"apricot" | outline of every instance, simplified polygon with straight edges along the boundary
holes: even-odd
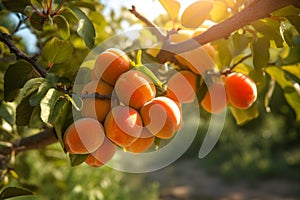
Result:
[[[100,167],[107,163],[110,159],[111,160],[115,153],[117,148],[115,144],[110,141],[106,136],[101,146],[94,152],[90,153],[87,157],[85,161],[86,164],[92,167]]]
[[[126,147],[130,145],[141,135],[143,122],[140,115],[136,110],[130,107],[126,106],[116,106],[111,109],[106,118],[104,124],[106,134],[109,139],[116,144],[122,147]]]
[[[102,122],[105,118],[111,108],[111,103],[110,99],[102,99],[94,97],[90,97],[92,98],[83,98],[83,106],[81,112],[82,116],[85,117],[95,118]],[[103,81],[101,80],[95,80],[90,82],[85,85],[81,92],[81,94],[93,94],[97,92],[98,94],[105,95],[111,95],[113,91],[113,87],[112,87]]]
[[[157,137],[164,139],[167,139],[173,137],[174,133],[178,130],[181,124],[181,111],[176,102],[169,98],[167,97],[161,96],[153,99],[145,104],[140,110],[141,116],[143,120],[144,124],[149,131]]]
[[[196,74],[202,74],[207,71],[215,68],[214,59],[216,58],[215,51],[212,50],[213,47],[209,44],[205,45],[204,45],[192,50],[175,55],[175,59],[176,58],[178,62],[187,67]]]
[[[167,83],[167,96],[172,99],[179,102],[180,103],[189,103],[194,101],[196,94],[196,83],[197,75],[192,72],[188,70],[183,70],[171,76]]]
[[[94,67],[95,73],[98,79],[102,79],[103,80],[107,83],[113,86],[115,85],[115,83],[120,75],[130,69],[130,59],[127,55],[126,53],[119,49],[114,48],[110,48],[100,54],[97,58]]]
[[[98,121],[96,119],[90,118],[83,118],[76,121],[69,126],[66,130],[64,134],[63,139],[65,146],[66,151],[70,153],[71,154],[87,154],[95,151],[103,143],[105,136],[103,125]]]
[[[94,69],[94,67],[91,71],[91,76],[90,74],[91,78],[91,81],[96,80],[98,80],[98,78]]]
[[[241,73],[234,72],[230,74],[225,78],[225,83],[226,91],[228,98],[230,104],[237,108],[243,109],[247,109],[248,108],[256,101],[257,97],[257,90],[256,85],[252,79],[246,75],[245,75]]]
[[[154,142],[155,138],[155,136],[145,127],[144,126],[141,134],[139,138],[130,145],[131,146],[126,147],[126,150],[135,153],[141,153],[145,151],[151,147]]]
[[[201,105],[207,112],[215,114],[221,113],[227,106],[228,105],[228,101],[227,98],[224,84],[223,84],[219,82],[214,82],[216,83],[211,83],[206,94],[201,102]]]
[[[126,105],[127,105],[136,109],[138,109],[144,105],[147,102],[154,98],[156,94],[156,90],[154,85],[152,81],[148,76],[141,72],[136,70],[130,70],[119,77],[115,85],[115,90],[116,94],[120,101]]]

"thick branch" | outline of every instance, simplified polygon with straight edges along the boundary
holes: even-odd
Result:
[[[165,43],[157,57],[158,62],[163,63],[167,61],[174,61],[174,54],[188,51],[213,41],[223,38],[227,38],[233,32],[247,25],[254,21],[267,17],[274,11],[289,5],[299,6],[299,0],[255,0],[255,1],[239,13],[218,24],[213,26],[203,33],[189,40],[179,43],[173,44]]]
[[[35,149],[39,149],[44,148],[44,147],[54,143],[57,142],[57,139],[53,128],[49,128],[40,133],[27,137],[23,138],[14,142],[12,147],[6,147],[0,148],[0,155],[10,155],[14,150],[14,153]]]
[[[21,59],[25,60],[32,65],[35,70],[38,74],[39,76],[44,77],[48,74],[47,73],[46,70],[43,69],[34,58],[30,57],[23,52],[19,49],[16,46],[13,42],[11,36],[7,34],[0,31],[0,41],[2,42],[9,47],[11,53],[15,54],[17,58],[17,59]]]

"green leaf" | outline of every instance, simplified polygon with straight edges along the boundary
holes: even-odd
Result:
[[[23,87],[20,92],[19,97],[20,99],[24,99],[23,98],[32,94],[37,90],[44,80],[44,78],[33,78],[29,80],[28,80]]]
[[[275,41],[276,45],[280,48],[283,47],[283,40],[280,33],[280,22],[270,19],[262,19],[264,20],[259,20],[252,23],[251,24],[257,31],[263,34],[265,38]]]
[[[280,16],[284,17],[292,15],[299,15],[300,11],[300,9],[295,7],[291,5],[289,6],[287,6],[283,8],[279,9],[272,13],[273,16]]]
[[[45,80],[46,81],[43,81],[39,87],[37,92],[31,96],[30,100],[30,104],[31,106],[35,106],[39,105],[39,104],[46,94],[50,88],[54,87],[55,86],[51,83]]]
[[[254,81],[257,88],[258,93],[264,89],[265,83],[265,76],[263,70],[259,70],[253,69],[255,70],[251,70],[249,74],[249,75],[253,80]]]
[[[31,96],[29,95],[30,96],[26,96],[18,105],[16,109],[16,125],[21,126],[25,126],[29,124],[30,123],[30,119],[34,109],[35,108],[31,106],[29,101]]]
[[[4,78],[4,100],[7,101],[13,101],[15,98],[19,89],[22,88],[26,81],[34,77],[35,77],[34,71],[33,70],[30,64],[25,61],[21,60],[9,66],[5,73]]]
[[[43,31],[43,26],[45,22],[45,21],[44,17],[41,16],[35,12],[34,11],[30,17],[30,23],[32,26],[33,27],[38,30],[41,31]]]
[[[285,65],[292,65],[296,64],[300,62],[300,46],[294,46],[296,47],[291,47],[288,49],[289,51],[288,55],[285,57],[278,57],[280,58],[276,61],[276,65],[280,66]]]
[[[63,134],[67,128],[68,125],[73,121],[72,108],[72,107],[69,101],[64,98],[59,98],[56,103],[53,109],[52,116],[50,120],[53,125],[54,123],[54,126],[56,133],[58,139],[62,147],[64,148],[63,135]]]
[[[248,39],[246,35],[244,34],[240,34],[237,32],[232,35],[232,39],[234,51],[234,55],[238,55],[245,50],[248,46]]]
[[[232,113],[235,119],[237,124],[240,125],[241,125],[245,124],[251,120],[252,120],[258,117],[259,115],[258,108],[256,103],[255,103],[249,108],[244,110],[242,109],[235,108],[234,106],[230,106],[231,113]]]
[[[79,20],[77,31],[79,35],[84,41],[86,46],[91,49],[94,45],[95,43],[95,39],[96,35],[94,26],[93,24],[83,11],[78,8],[74,7],[71,7],[72,10],[76,15]]]
[[[83,163],[86,159],[88,155],[71,154],[70,154],[69,153],[69,157],[71,164],[71,166],[77,166]]]
[[[299,34],[300,32],[300,18],[298,13],[298,16],[288,16],[286,17],[289,21],[295,28],[298,32]]]
[[[65,17],[61,15],[56,15],[53,19],[53,23],[57,25],[58,30],[58,34],[63,38],[61,39],[68,40],[70,36],[70,29],[69,24]]]
[[[55,37],[48,41],[43,48],[43,55],[48,62],[49,63],[54,64],[61,63],[65,61],[71,56],[73,52],[73,48],[72,44],[68,41],[60,40],[57,38]]]
[[[300,96],[295,88],[294,83],[287,79],[285,75],[285,72],[280,69],[277,67],[272,66],[267,68],[265,70],[269,75],[275,79],[275,80],[283,90],[284,94],[285,97],[288,103],[295,112],[296,114],[296,120],[299,121],[300,121]]]
[[[1,100],[0,109],[0,114],[1,120],[2,118],[12,126],[14,123],[14,121],[13,108],[9,105],[2,101]]]
[[[266,38],[260,38],[258,39],[252,43],[251,49],[253,58],[253,63],[254,67],[256,70],[260,70],[267,66],[268,62],[270,58],[269,47],[270,49],[270,43],[268,39]]]
[[[16,1],[12,0],[2,0],[2,2],[1,2],[5,7],[7,9],[13,12],[20,12],[24,14],[24,10],[26,6],[30,5],[30,0],[20,0]]]
[[[95,10],[95,3],[92,3],[80,1],[71,1],[70,3],[70,7],[81,7],[86,8],[90,10]]]
[[[147,75],[153,82],[153,83],[161,88],[162,88],[163,84],[162,83],[155,75],[150,69],[143,65],[135,68],[136,70],[141,72]]]
[[[226,66],[230,66],[233,56],[233,46],[230,40],[221,39],[214,42],[213,41],[213,45],[216,45],[218,50],[218,56],[217,63],[218,61],[217,65],[222,67]]]
[[[281,69],[283,69],[283,70],[288,72],[293,75],[299,79],[300,79],[300,63],[296,63],[298,64],[292,65],[282,66]]]
[[[43,11],[43,7],[40,1],[36,0],[30,0],[31,6],[34,6],[36,9],[41,11],[42,9]]]
[[[72,97],[68,96],[70,95],[65,95],[65,96],[71,103],[73,105],[77,111],[80,111],[81,110],[83,106],[83,102],[79,95],[75,94],[72,94]]]
[[[59,15],[63,16],[68,22],[70,24],[77,24],[79,19],[78,19],[76,15],[70,8],[66,7],[64,8],[64,12],[60,12]]]
[[[23,196],[33,195],[34,194],[30,191],[26,189],[17,187],[8,187],[6,188],[2,191],[0,195],[0,199],[6,199],[14,197]]]
[[[142,63],[142,52],[140,49],[137,53],[136,59],[136,63],[132,62],[131,61],[131,66],[136,70],[141,72],[148,76],[153,82],[153,83],[161,88],[162,88],[163,84],[162,83],[151,70],[144,65]]]
[[[63,96],[62,92],[55,90],[57,89],[52,88],[50,89],[49,89],[47,93],[41,101],[40,103],[41,111],[41,116],[40,116],[44,123],[49,124],[47,125],[52,125],[53,119],[54,115],[53,117],[54,108],[58,99],[62,97]]]

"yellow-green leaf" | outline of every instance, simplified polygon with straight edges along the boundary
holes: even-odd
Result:
[[[300,78],[300,63],[293,65],[282,66],[282,69],[292,74],[298,78],[299,80]]]
[[[218,22],[223,20],[227,17],[229,16],[229,12],[228,12],[226,3],[225,3],[222,1],[216,1],[213,6],[213,8],[210,13],[210,16],[213,21]]]
[[[286,73],[277,67],[273,66],[270,67],[266,68],[266,70],[265,70],[279,85],[282,89],[284,93],[285,99],[286,99],[288,103],[295,112],[296,114],[297,121],[300,121],[300,96],[297,91],[295,87],[295,84],[286,78],[285,74]]]
[[[209,14],[213,7],[213,5],[212,1],[208,0],[200,0],[193,3],[189,6],[186,8],[181,17],[181,24],[186,27],[189,28],[196,28],[198,27],[208,18]]]
[[[248,122],[253,119],[257,118],[259,115],[258,108],[256,103],[254,103],[250,108],[246,109],[239,109],[232,106],[230,106],[230,108],[231,112],[235,119],[237,124],[240,125],[242,125]]]
[[[176,20],[178,16],[179,11],[181,6],[179,2],[176,0],[159,0],[162,5],[167,12],[171,17],[174,20]]]

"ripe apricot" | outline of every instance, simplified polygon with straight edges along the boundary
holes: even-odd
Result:
[[[208,112],[215,114],[221,113],[226,107],[228,103],[224,84],[223,84],[219,82],[216,82],[209,85],[208,90],[203,99],[201,102],[201,106]]]
[[[111,103],[110,99],[102,99],[94,97],[90,97],[92,98],[83,98],[83,107],[81,111],[82,116],[84,117],[88,117],[95,118],[102,122],[111,108]],[[113,87],[112,87],[103,81],[101,80],[95,80],[90,82],[85,85],[81,92],[81,94],[93,94],[97,92],[98,94],[105,95],[111,95],[113,90]]]
[[[191,70],[196,74],[202,74],[207,71],[215,68],[214,60],[216,56],[215,51],[211,51],[213,47],[209,44],[205,45],[204,45],[192,50],[175,55],[175,57],[178,61],[178,62],[187,67]]]
[[[154,142],[155,138],[155,136],[145,127],[144,126],[141,134],[139,138],[130,145],[131,146],[126,147],[126,150],[135,153],[141,153],[145,151],[151,147]]]
[[[102,79],[109,84],[113,86],[117,80],[120,75],[130,69],[130,60],[126,53],[119,49],[114,48],[110,48],[100,54],[97,58],[94,67],[95,72],[98,79]]]
[[[111,160],[114,155],[116,151],[116,145],[111,142],[106,136],[101,146],[94,152],[90,153],[87,157],[85,161],[86,164],[92,167],[98,167],[102,166],[108,162],[110,160]]]
[[[239,73],[234,72],[230,74],[225,78],[225,83],[226,91],[228,98],[230,104],[237,108],[243,109],[247,109],[248,108],[254,103],[257,98],[257,90],[256,85],[253,80],[246,75]]]
[[[103,143],[105,136],[104,129],[101,123],[95,119],[91,118],[83,118],[76,121],[69,126],[66,130],[64,134],[63,139],[65,146],[66,150],[71,154],[87,154],[95,151]]]
[[[116,94],[120,101],[126,105],[128,105],[136,109],[138,109],[141,107],[147,102],[154,98],[156,94],[156,90],[154,85],[152,81],[148,76],[141,72],[136,70],[131,70],[127,72],[122,74],[118,79],[115,85],[115,90]]]
[[[171,138],[174,134],[179,128],[181,123],[181,111],[179,107],[178,108],[178,104],[168,97],[161,96],[155,98],[148,102],[142,107],[140,111],[144,124],[149,131],[157,137],[165,139]]]
[[[111,109],[106,118],[104,124],[106,134],[109,139],[116,144],[122,147],[126,147],[132,144],[140,135],[142,131],[142,120],[140,114],[134,109],[130,107],[126,106],[116,106]]]
[[[168,81],[167,86],[167,96],[172,99],[179,102],[180,103],[189,103],[194,101],[196,94],[196,78],[197,80],[196,74],[188,70],[183,70],[179,72],[172,75]]]
[[[91,76],[90,74],[91,78],[91,81],[96,80],[98,80],[98,78],[94,69],[94,67],[91,71]]]

